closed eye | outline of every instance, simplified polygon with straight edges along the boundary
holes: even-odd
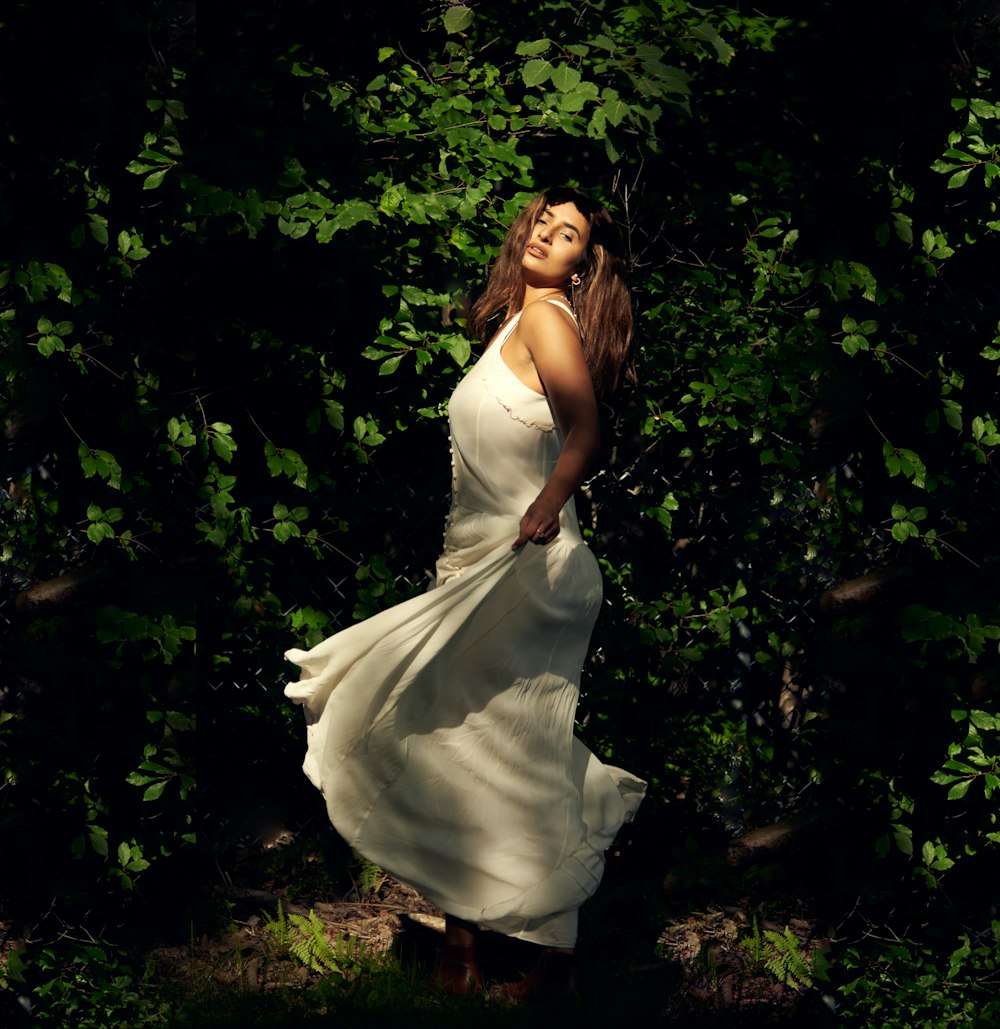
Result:
[[[567,232],[561,232],[562,237],[569,242],[573,242],[574,240],[573,236]],[[544,217],[540,217],[537,223],[547,228],[549,224],[545,219]]]

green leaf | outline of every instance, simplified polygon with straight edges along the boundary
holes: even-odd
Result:
[[[212,449],[219,458],[227,462],[231,462],[233,454],[237,448],[237,444],[229,436],[213,436],[211,440]]]
[[[897,824],[893,826],[893,834],[896,845],[900,852],[907,856],[913,855],[912,830],[907,826]]]
[[[895,232],[898,238],[907,245],[912,245],[913,241],[912,217],[895,211],[893,214]]]
[[[966,779],[958,782],[948,791],[947,800],[955,800],[960,799],[966,795],[971,785],[972,780]]]
[[[152,801],[158,799],[162,794],[167,784],[164,780],[152,784],[144,791],[143,798],[144,801]]]
[[[892,526],[891,533],[894,539],[898,542],[902,543],[912,536],[918,536],[919,532],[916,526],[910,521],[899,521]]]
[[[517,44],[515,53],[519,56],[535,57],[547,51],[551,45],[551,40],[545,38],[532,41],[524,41]]]
[[[108,833],[106,829],[92,824],[89,828],[90,841],[93,849],[99,856],[107,857],[109,852],[108,841]]]
[[[531,87],[537,86],[543,83],[550,78],[553,70],[551,63],[547,60],[543,59],[534,59],[527,62],[522,70],[522,78],[526,86]]]
[[[554,68],[551,76],[553,84],[560,92],[567,93],[573,90],[580,84],[582,76],[578,70],[565,63],[561,63]]]
[[[471,345],[469,340],[465,336],[456,334],[442,339],[442,344],[453,359],[460,368],[465,366],[471,355]]]
[[[603,107],[598,107],[593,113],[587,128],[587,133],[590,138],[597,139],[601,139],[605,137],[607,129],[607,121],[605,111]]]
[[[443,21],[446,32],[450,34],[456,34],[464,31],[471,25],[473,18],[473,13],[472,9],[463,5],[457,5],[449,8],[445,13],[443,17]]]
[[[958,188],[964,185],[968,178],[971,172],[972,168],[963,168],[949,177],[947,184],[947,189],[953,189]]]
[[[103,523],[94,523],[87,527],[86,535],[93,544],[100,544],[105,538]]]
[[[344,409],[342,403],[334,400],[326,399],[324,403],[325,414],[328,422],[335,430],[342,431],[344,428]]]
[[[602,93],[604,104],[603,110],[608,123],[614,126],[619,125],[624,119],[628,113],[629,109],[628,105],[622,101],[616,91],[611,89],[605,89]]]
[[[714,47],[718,58],[723,64],[728,64],[736,52],[719,34],[715,27],[707,22],[690,30],[693,37],[709,43]]]
[[[930,166],[931,170],[943,174],[956,170],[961,167],[961,165],[945,161],[941,159],[937,159]]]
[[[107,218],[91,212],[88,216],[90,231],[92,236],[97,243],[106,246],[109,239]]]
[[[59,337],[54,335],[47,335],[41,337],[38,342],[38,351],[42,356],[47,357],[58,351],[65,351],[65,345]]]
[[[341,204],[335,211],[334,221],[336,229],[350,229],[364,220],[378,225],[378,217],[372,205],[362,200],[354,199]]]
[[[976,728],[988,731],[996,730],[1000,729],[1000,718],[982,710],[974,709],[970,714],[970,721]]]
[[[405,187],[401,187],[397,185],[392,185],[384,191],[379,203],[379,208],[383,213],[391,215],[397,211],[401,206],[404,200],[405,193],[404,192]]]

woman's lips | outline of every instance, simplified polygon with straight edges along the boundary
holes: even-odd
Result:
[[[532,244],[527,247],[527,253],[540,258],[543,258],[547,257],[547,253],[540,247],[534,244]]]

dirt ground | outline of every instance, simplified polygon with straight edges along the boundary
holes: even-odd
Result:
[[[641,990],[666,1025],[707,1025],[723,1014],[743,1025],[819,1025],[814,1014],[820,1001],[818,991],[781,980],[766,966],[775,949],[767,945],[767,933],[793,936],[801,952],[809,958],[823,945],[810,921],[795,917],[757,921],[744,907],[708,907],[670,917],[655,938],[649,935],[648,911],[640,912],[643,902],[633,883],[623,889],[612,885],[585,923],[581,957],[583,1000],[611,989]],[[288,899],[288,890],[275,881],[260,889],[224,884],[215,888],[216,897],[229,912],[228,925],[181,946],[158,947],[149,956],[155,978],[188,997],[206,988],[256,991],[311,985],[325,974],[290,958],[273,926],[294,916],[319,919],[326,937],[345,955],[394,953],[420,980],[428,977],[444,931],[444,914],[409,887],[384,876],[370,892],[354,888],[344,897],[313,900],[308,906]],[[478,947],[484,974],[493,982],[514,981],[531,968],[535,953],[532,946],[487,933]],[[752,939],[761,941],[755,952]]]

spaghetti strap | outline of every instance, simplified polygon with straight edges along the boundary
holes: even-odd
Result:
[[[543,297],[544,302],[549,303],[562,308],[568,312],[576,323],[577,319],[576,314],[571,305],[567,302],[561,299],[554,297]]]

